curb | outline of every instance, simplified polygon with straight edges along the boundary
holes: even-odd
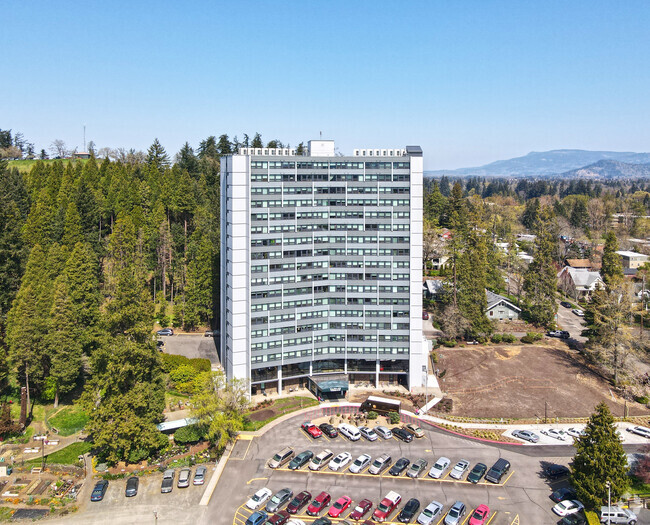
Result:
[[[207,506],[219,481],[234,446],[237,440],[228,444],[223,454],[216,466],[214,473],[209,482],[204,493],[201,498],[198,506]]]

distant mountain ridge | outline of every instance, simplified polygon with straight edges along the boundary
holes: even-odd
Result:
[[[564,149],[544,152],[532,152],[524,156],[505,160],[499,160],[483,166],[448,170],[427,171],[425,175],[432,176],[450,175],[461,176],[497,176],[506,177],[545,176],[555,175],[568,176],[570,172],[593,167],[601,161],[610,161],[628,165],[641,165],[650,163],[650,153],[598,151]],[[594,169],[613,173],[614,167],[605,165]],[[629,170],[619,167],[622,173]],[[619,175],[623,176],[645,176],[643,175]]]
[[[601,179],[624,178],[641,178],[650,177],[650,163],[642,164],[635,164],[622,162],[611,160],[602,160],[593,164],[573,170],[567,171],[557,176],[564,178],[597,178]]]

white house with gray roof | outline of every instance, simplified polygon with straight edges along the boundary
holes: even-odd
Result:
[[[577,301],[583,299],[588,299],[593,291],[599,286],[604,288],[605,286],[599,272],[591,271],[584,269],[565,266],[558,275],[559,288],[567,295]]]
[[[521,313],[521,309],[513,304],[506,298],[490,291],[486,289],[487,303],[486,315],[487,315],[489,319],[500,320],[518,320]]]

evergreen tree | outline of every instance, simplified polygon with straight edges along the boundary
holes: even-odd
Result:
[[[609,231],[605,237],[605,242],[602,260],[602,267],[600,273],[604,283],[608,286],[614,286],[620,283],[623,279],[623,271],[621,257],[616,253],[619,248],[618,242],[615,234],[613,231]]]
[[[524,278],[525,303],[524,308],[525,314],[532,323],[539,326],[549,327],[553,325],[557,311],[556,296],[557,281],[556,268],[553,263],[556,246],[556,237],[554,230],[552,212],[547,206],[541,210],[537,229],[533,259],[525,273]]]
[[[194,152],[187,141],[181,149],[177,155],[177,163],[178,167],[182,170],[186,170],[190,174],[194,174],[198,173],[200,169],[200,165],[198,159],[194,153]]]
[[[83,240],[81,223],[81,219],[74,202],[70,202],[67,207],[65,217],[62,244],[71,249],[78,242]]]
[[[571,483],[577,494],[577,498],[589,508],[596,508],[608,502],[608,491],[606,483],[610,483],[612,501],[618,501],[626,491],[629,484],[627,457],[610,411],[605,403],[600,403],[587,424],[584,435],[576,439],[574,445],[577,450],[571,466]]]
[[[184,327],[187,329],[195,328],[201,325],[208,325],[212,314],[212,265],[213,247],[207,236],[203,236],[198,247],[196,258],[189,263],[188,279],[186,291],[186,299],[184,317]]]
[[[219,155],[219,151],[217,145],[216,136],[211,136],[200,142],[198,150],[198,155],[201,160],[206,159],[218,159]]]
[[[440,186],[439,184],[441,194],[446,197],[449,197],[451,193],[451,188],[449,180],[450,179],[446,176],[442,176],[440,180]]]
[[[251,147],[256,148],[263,148],[263,145],[260,133],[256,133],[252,141],[251,146]]]
[[[526,201],[525,209],[521,219],[522,224],[529,230],[533,230],[536,226],[539,219],[540,207],[540,202],[538,198]]]
[[[217,147],[220,156],[231,155],[233,151],[232,145],[227,134],[224,134],[219,137]]]
[[[157,138],[155,138],[153,143],[149,148],[147,153],[146,162],[150,169],[162,170],[169,166],[169,157],[166,152],[165,148],[162,146]]]
[[[300,142],[297,147],[296,150],[296,155],[304,155],[306,150],[303,142]]]

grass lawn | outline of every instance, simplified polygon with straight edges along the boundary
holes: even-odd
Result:
[[[13,160],[9,161],[8,166],[10,168],[17,168],[19,171],[24,172],[31,170],[31,169],[37,161],[36,159],[32,160],[26,159],[21,160]],[[89,159],[78,159],[72,160],[68,159],[59,160],[64,164],[64,168],[69,162],[80,162],[85,163]],[[46,159],[42,162],[49,164],[56,162],[56,159]],[[102,161],[101,158],[98,163]]]
[[[70,465],[77,464],[78,460],[78,456],[89,452],[92,448],[92,444],[88,442],[75,442],[60,450],[49,454],[45,456],[46,460],[46,464],[51,464]],[[37,465],[41,463],[41,458],[35,458],[25,462],[26,465]]]
[[[292,412],[311,406],[318,405],[318,400],[308,397],[289,397],[275,400],[272,404],[246,414],[247,420],[244,427],[244,431],[255,431],[261,428],[265,425],[279,417]],[[260,415],[264,419],[259,419]]]
[[[47,419],[47,423],[50,428],[56,428],[61,436],[69,436],[83,429],[89,419],[87,413],[77,405],[70,405],[62,408]]]
[[[650,484],[645,483],[635,476],[630,476],[631,483],[630,484],[629,492],[633,494],[650,494]]]

